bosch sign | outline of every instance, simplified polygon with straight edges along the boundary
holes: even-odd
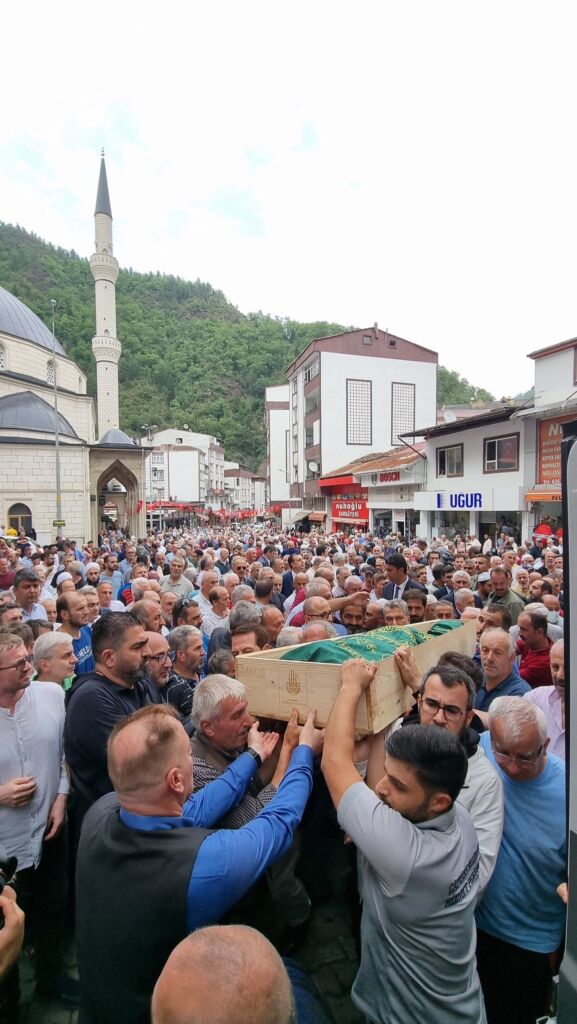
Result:
[[[400,471],[393,471],[389,472],[384,472],[379,475],[379,481],[382,483],[391,483],[400,481]]]

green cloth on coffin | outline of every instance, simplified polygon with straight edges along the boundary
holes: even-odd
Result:
[[[426,642],[430,639],[441,636],[450,631],[461,626],[461,622],[456,620],[439,620],[433,624],[429,632],[422,632],[409,626],[392,626],[382,627],[367,633],[340,637],[336,639],[319,641],[293,647],[282,656],[281,660],[326,663],[342,663],[352,658],[363,658],[369,661],[380,661],[393,655],[400,646],[413,647]]]

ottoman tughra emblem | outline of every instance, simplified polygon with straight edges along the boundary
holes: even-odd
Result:
[[[286,684],[286,688],[289,693],[295,695],[299,693],[301,688],[298,680],[296,671],[292,669],[289,673],[288,679]]]

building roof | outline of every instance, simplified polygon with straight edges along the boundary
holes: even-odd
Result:
[[[66,355],[65,351],[60,343],[55,338],[53,347],[53,334],[37,315],[22,302],[4,288],[0,287],[0,331],[20,339],[26,340],[39,345],[52,352],[54,347],[57,354]]]
[[[387,330],[383,331],[375,324],[369,328],[353,329],[337,334],[312,339],[298,354],[287,368],[285,372],[287,379],[308,359],[316,352],[329,352],[365,356],[404,359],[438,363],[438,352],[393,334]],[[375,347],[365,347],[362,342],[363,337],[371,338]]]
[[[549,356],[565,350],[571,349],[577,347],[577,338],[573,338],[534,351],[528,354],[528,358],[534,359],[534,360]]]
[[[104,156],[104,152],[102,152],[96,202],[95,210],[95,214],[105,214],[112,218],[112,214],[108,188],[106,170]]]
[[[29,391],[19,392],[0,398],[0,430],[14,429],[34,432],[53,433],[55,425],[54,420],[54,408],[39,396]],[[68,421],[59,412],[58,417],[58,433],[78,440],[78,436]]]
[[[522,403],[507,403],[465,419],[459,419],[437,425],[405,432],[402,436],[407,437],[423,436],[427,437],[460,432],[488,424],[509,420],[513,414],[522,407]]]
[[[112,428],[100,439],[96,443],[97,447],[120,447],[124,448],[129,447],[133,448],[137,447],[132,439],[123,431],[117,428]]]
[[[418,442],[412,447],[404,445],[382,453],[372,453],[364,456],[350,463],[345,466],[323,475],[322,480],[329,481],[333,478],[338,477],[380,471],[390,471],[417,461],[425,452],[425,442]]]

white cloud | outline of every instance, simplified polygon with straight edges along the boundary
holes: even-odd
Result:
[[[374,322],[439,351],[441,361],[497,394],[513,393],[531,384],[532,367],[526,352],[575,334],[573,302],[575,220],[572,46],[576,18],[572,4],[557,3],[546,15],[537,3],[383,3],[222,3],[114,4],[105,0],[95,9],[63,1],[49,11],[38,2],[4,12],[5,37],[13,41],[3,55],[4,95],[0,169],[0,218],[26,226],[54,243],[90,254],[99,147],[105,145],[115,225],[115,248],[121,264],[208,280],[244,310],[258,309],[302,319],[328,319],[362,325]]]

